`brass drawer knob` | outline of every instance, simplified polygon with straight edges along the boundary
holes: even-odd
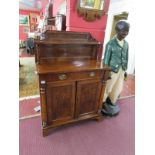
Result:
[[[64,74],[60,74],[62,75],[59,75],[59,80],[64,80],[68,77]]]
[[[90,72],[89,76],[92,77],[96,76],[95,75],[95,72]]]

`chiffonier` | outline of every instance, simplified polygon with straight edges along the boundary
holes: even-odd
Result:
[[[103,65],[101,60],[98,60],[98,56],[99,42],[94,39],[89,33],[83,32],[52,31],[47,30],[42,36],[41,39],[35,39],[35,59],[37,71],[39,78],[40,97],[41,105],[41,110],[42,126],[43,136],[47,136],[52,129],[59,126],[66,124],[80,121],[88,119],[95,119],[99,120],[101,117],[100,110],[102,106],[103,95],[104,95],[105,84],[109,74],[110,68]]]

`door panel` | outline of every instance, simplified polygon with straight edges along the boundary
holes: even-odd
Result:
[[[47,108],[48,122],[49,124],[53,124],[62,123],[62,122],[70,120],[74,118],[74,113],[75,95],[75,82],[59,82],[57,83],[48,83],[47,86],[46,90]]]
[[[101,90],[101,81],[100,79],[98,80],[89,80],[81,81],[77,82],[77,89],[76,106],[76,117],[82,117],[86,115],[97,114],[99,105],[100,94]]]

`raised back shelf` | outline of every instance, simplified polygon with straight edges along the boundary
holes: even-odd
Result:
[[[46,31],[43,35],[42,33],[42,38],[39,40],[35,40],[36,52],[35,59],[36,57],[36,63],[40,64],[49,63],[53,64],[51,63],[58,61],[69,61],[73,60],[73,61],[78,59],[78,60],[82,59],[83,60],[92,60],[97,59],[97,56],[99,44],[90,34],[91,33],[81,32],[77,32],[57,31]]]

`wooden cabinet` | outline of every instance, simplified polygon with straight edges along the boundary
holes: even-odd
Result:
[[[46,136],[51,129],[62,125],[92,118],[95,119],[100,119],[101,117],[100,111],[102,104],[103,94],[104,96],[105,83],[108,77],[108,74],[110,70],[107,66],[103,66],[102,62],[97,60],[97,56],[98,42],[92,38],[89,33],[67,32],[50,32],[49,31],[45,33],[45,40],[41,41],[35,40],[36,51],[36,64],[39,77],[41,108],[42,126],[43,132],[43,136]],[[49,33],[53,36],[51,40],[50,37]]]

